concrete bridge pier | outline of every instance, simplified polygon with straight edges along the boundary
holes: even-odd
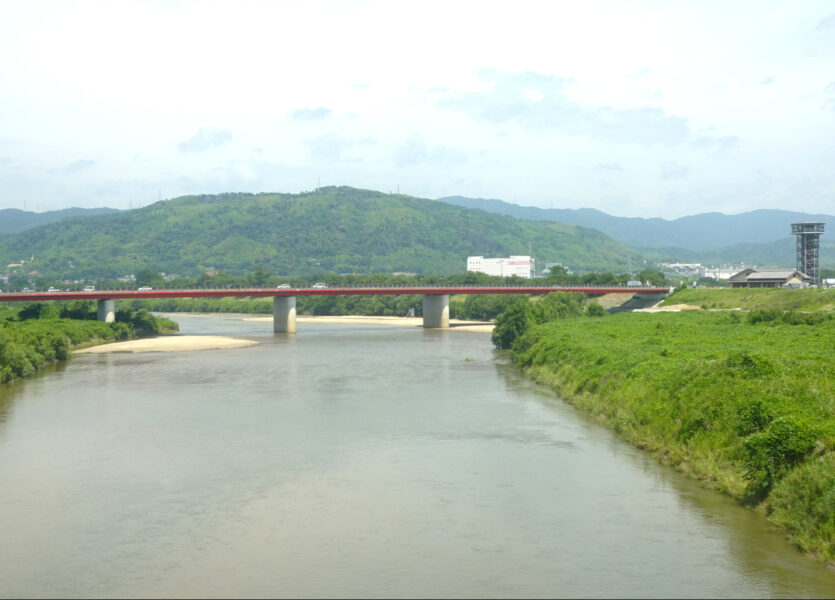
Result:
[[[274,308],[273,312],[274,322],[274,333],[296,333],[296,296],[276,296],[274,299]]]
[[[97,302],[97,320],[107,323],[115,322],[115,308],[113,299],[99,299]]]
[[[427,294],[423,296],[423,328],[449,328],[449,294]]]

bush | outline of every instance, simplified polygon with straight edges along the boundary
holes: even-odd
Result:
[[[783,311],[776,309],[758,309],[760,310],[755,310],[749,313],[748,318],[748,322],[751,324],[764,323],[768,323],[780,320],[783,314]]]
[[[748,481],[748,496],[754,499],[759,499],[765,496],[784,473],[807,457],[815,447],[816,433],[811,426],[792,417],[778,417],[763,430],[747,436],[743,441],[744,467],[745,476]]]
[[[745,352],[743,351],[728,356],[725,361],[725,365],[731,374],[739,376],[751,378],[769,375],[775,372],[773,364],[766,358],[758,354]]]
[[[591,302],[586,308],[586,315],[592,317],[601,317],[607,314],[606,310],[597,302]]]
[[[793,470],[776,484],[769,498],[769,503],[773,511],[771,517],[774,522],[793,532],[789,538],[807,552],[815,552],[825,559],[835,559],[835,483],[835,456],[829,455],[816,460],[809,461]]]
[[[530,309],[530,305],[526,297],[518,300],[497,317],[495,326],[492,335],[492,341],[495,347],[499,349],[510,349],[516,339],[524,334],[535,322]]]
[[[769,407],[760,397],[746,398],[738,405],[737,412],[737,420],[735,428],[738,435],[742,437],[748,436],[762,430],[773,420],[773,416]]]

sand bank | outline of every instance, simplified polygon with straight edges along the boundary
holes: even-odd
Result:
[[[651,308],[639,309],[634,309],[633,312],[679,312],[683,310],[701,310],[700,306],[685,304],[675,304],[671,305],[661,306],[657,305]]]
[[[356,315],[345,315],[343,316],[297,316],[297,324],[312,323],[323,323],[369,325],[378,325],[400,327],[423,327],[423,317],[362,316]],[[450,328],[454,329],[471,331],[492,332],[494,326],[493,322],[473,321],[450,319]],[[244,317],[243,321],[266,322],[272,323],[273,316],[266,316],[262,317]]]
[[[221,336],[205,336],[183,335],[181,336],[164,336],[119,342],[101,345],[74,351],[72,354],[95,353],[130,352],[134,353],[143,352],[168,352],[189,351],[213,349],[237,348],[258,344],[256,341],[238,339]]]

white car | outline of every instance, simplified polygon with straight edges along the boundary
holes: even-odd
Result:
[[[313,290],[314,289],[324,289],[329,288],[327,284],[322,282],[318,282],[311,286]]]
[[[292,285],[284,283],[286,284],[281,284],[277,286],[276,285],[276,289],[290,289]]]
[[[57,288],[53,287],[49,287],[47,291],[49,293],[53,293],[60,292],[61,290]]]
[[[143,287],[139,287],[137,291],[152,291],[152,287],[148,286],[141,286]]]
[[[84,292],[91,292],[95,291],[95,287],[93,286],[85,286],[83,289]]]

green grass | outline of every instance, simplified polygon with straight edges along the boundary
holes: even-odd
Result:
[[[779,318],[758,321],[735,312],[688,311],[679,313],[621,313],[596,319],[572,318],[554,321],[532,328],[514,344],[514,360],[538,381],[553,386],[564,399],[603,421],[629,441],[655,454],[660,460],[770,515],[799,547],[827,561],[835,561],[835,459],[835,378],[831,377],[835,351],[835,320],[820,314],[816,324],[791,324]]]
[[[835,289],[813,288],[790,289],[776,288],[688,288],[679,291],[665,299],[660,305],[689,304],[708,309],[730,309],[739,308],[744,310],[773,309],[807,311],[835,311]]]

